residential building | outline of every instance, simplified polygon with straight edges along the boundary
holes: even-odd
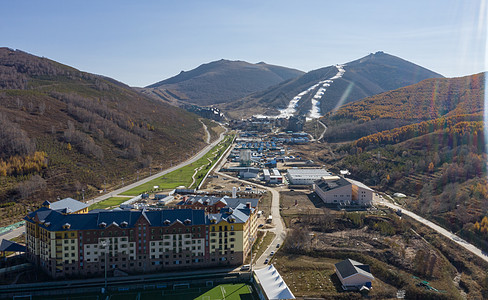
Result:
[[[221,208],[219,213],[208,214],[203,209],[194,209],[121,211],[99,211],[82,214],[72,214],[43,207],[25,217],[26,227],[27,257],[52,277],[102,275],[106,269],[110,274],[116,270],[132,273],[160,271],[187,268],[197,268],[213,266],[240,265],[251,250],[250,240],[257,235],[256,209],[241,203],[234,208]]]
[[[290,185],[312,185],[315,181],[320,179],[323,177],[332,175],[324,169],[310,168],[293,168],[287,170],[287,178]]]
[[[363,287],[369,290],[372,286],[372,281],[374,280],[374,276],[371,273],[369,265],[365,265],[359,262],[349,259],[345,260],[335,264],[336,273],[340,280],[342,284],[342,288],[345,290],[352,289],[362,289]]]

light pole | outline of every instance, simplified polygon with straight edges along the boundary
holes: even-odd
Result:
[[[107,289],[107,256],[108,250],[107,252],[107,247],[109,244],[109,242],[105,239],[100,241],[100,247],[101,245],[104,249],[105,257],[105,263],[104,270],[105,276],[104,274],[105,280],[105,292]]]

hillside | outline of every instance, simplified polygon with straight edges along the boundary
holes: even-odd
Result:
[[[324,138],[334,149],[334,156],[323,157],[324,162],[328,163],[335,169],[349,169],[353,177],[390,194],[399,192],[409,196],[400,200],[408,208],[439,223],[481,247],[488,250],[488,224],[483,225],[482,219],[488,215],[487,160],[483,118],[484,86],[484,73],[460,78],[442,79],[428,79],[414,85],[378,95],[344,106],[335,113],[328,114],[324,119],[328,126],[328,131]]]
[[[254,92],[262,90],[286,80],[294,78],[303,74],[303,72],[293,69],[277,66],[267,64],[263,62],[255,64],[242,61],[231,61],[223,59],[202,65],[190,71],[183,71],[179,74],[170,78],[148,86],[144,90],[145,93],[158,95],[161,99],[172,102],[176,100],[203,106],[232,101],[248,95]]]
[[[81,198],[83,192],[87,196],[95,195],[99,190],[110,189],[122,181],[126,183],[149,172],[149,168],[159,169],[184,158],[186,154],[203,147],[204,131],[196,116],[180,109],[151,99],[112,79],[79,71],[51,60],[6,48],[0,48],[0,205],[12,217],[45,200],[54,200],[58,197]]]
[[[321,121],[334,128],[326,133],[325,137],[329,142],[345,141],[355,139],[384,130],[390,129],[414,123],[445,117],[474,114],[480,114],[483,110],[484,80],[484,73],[458,78],[446,78],[428,79],[416,84],[370,97],[342,107],[335,112],[326,114]]]
[[[316,118],[345,104],[370,96],[416,83],[424,79],[442,77],[441,75],[402,59],[382,52],[377,52],[357,60],[341,65],[327,67],[312,71],[296,78],[272,87],[264,91],[258,92],[239,100],[220,106],[224,111],[235,117],[259,113],[266,115],[278,115],[280,111],[288,107],[292,114],[306,115]],[[297,101],[295,105],[290,106],[292,98]]]

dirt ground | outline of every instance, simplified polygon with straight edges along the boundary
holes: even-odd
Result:
[[[281,213],[291,231],[287,239],[287,243],[300,239],[300,249],[284,248],[273,261],[297,297],[323,297],[327,298],[348,297],[341,289],[337,276],[334,272],[334,263],[349,257],[358,260],[364,259],[363,263],[373,263],[372,270],[376,272],[372,291],[369,296],[374,299],[395,298],[398,291],[404,288],[420,293],[435,293],[415,286],[419,281],[412,276],[430,281],[430,285],[440,290],[439,294],[451,294],[445,299],[462,299],[463,291],[453,280],[459,274],[441,252],[415,232],[408,224],[389,211],[378,210],[369,212],[351,213],[328,209],[311,191],[281,191]],[[382,234],[377,224],[388,223],[399,232],[391,234]],[[361,215],[364,220],[361,225],[354,226],[347,217],[355,214]],[[356,297],[357,293],[350,296]]]

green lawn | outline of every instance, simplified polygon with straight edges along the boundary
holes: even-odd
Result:
[[[227,136],[224,140],[213,148],[205,155],[197,161],[172,172],[122,193],[120,195],[125,195],[136,196],[148,191],[152,191],[155,186],[159,186],[159,190],[169,189],[173,189],[179,186],[184,186],[189,188],[193,188],[197,187],[205,175],[215,163],[229,145],[232,140],[233,136]],[[192,177],[198,167],[202,167],[196,176],[197,180],[191,187]],[[208,159],[212,161],[211,165]]]
[[[104,209],[115,206],[119,206],[122,203],[132,198],[130,197],[111,197],[107,199],[89,206],[88,210],[100,209]]]
[[[205,293],[193,299],[196,300],[213,300],[217,299],[236,300],[248,299],[250,300],[254,299],[250,287],[246,284],[243,283],[239,284],[224,284],[217,286]]]

